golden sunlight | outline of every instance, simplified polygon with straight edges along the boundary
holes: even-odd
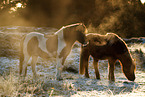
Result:
[[[145,0],[141,0],[141,3],[145,3]]]
[[[22,7],[22,4],[21,3],[17,3],[16,6],[18,8]]]

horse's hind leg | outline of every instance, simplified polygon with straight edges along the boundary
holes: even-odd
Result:
[[[114,73],[115,65],[116,60],[114,59],[109,59],[109,65],[108,63],[109,71],[109,76],[108,74],[109,81],[115,81]]]
[[[96,78],[96,79],[100,79],[100,76],[98,66],[98,60],[96,59],[94,59],[93,64],[95,70]]]
[[[30,56],[27,56],[24,58],[22,71],[22,76],[25,77],[27,72],[27,68],[28,62],[30,58]]]
[[[38,56],[32,56],[31,67],[32,67],[33,77],[36,79],[37,78],[36,67],[37,60]]]

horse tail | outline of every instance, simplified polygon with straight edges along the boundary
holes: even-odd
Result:
[[[24,41],[25,37],[26,36],[23,36],[21,41],[20,42],[20,48],[19,61],[20,59],[19,66],[19,74],[21,75],[22,74],[23,64],[24,59],[23,46]]]
[[[81,58],[80,63],[79,71],[80,69],[79,73],[83,75],[85,71],[85,63],[84,65],[82,61],[84,60]]]
[[[80,62],[79,73],[83,75],[85,72],[85,66],[89,65],[88,64],[88,62],[89,54],[86,52],[89,52],[85,50],[87,49],[81,48],[82,52],[81,50],[80,58]]]

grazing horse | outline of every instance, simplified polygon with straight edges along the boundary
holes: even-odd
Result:
[[[35,66],[37,62],[37,58],[40,57],[44,59],[48,59],[53,57],[56,58],[57,62],[57,67],[56,65],[57,70],[56,75],[56,79],[60,80],[62,79],[61,77],[62,65],[63,65],[66,58],[70,52],[73,45],[76,41],[84,45],[87,43],[85,33],[86,35],[87,30],[85,25],[81,23],[77,23],[75,24],[64,26],[52,35],[46,35],[36,32],[32,32],[24,36],[21,42],[20,65],[19,63],[20,75],[24,77],[25,77],[27,72],[27,65],[30,59],[33,59],[31,60],[31,64],[33,75],[33,77],[37,78],[37,76],[35,68],[37,66]]]
[[[128,80],[133,81],[135,80],[135,70],[136,66],[129,51],[125,42],[117,35],[112,33],[108,33],[105,35],[95,34],[91,33],[86,35],[87,39],[89,42],[84,48],[83,45],[81,49],[80,62],[80,74],[84,74],[85,71],[85,77],[89,78],[88,69],[88,64],[89,56],[92,56],[93,58],[93,65],[95,70],[96,78],[99,79],[100,79],[100,76],[98,68],[98,60],[101,60],[108,59],[109,63],[108,64],[109,73],[108,77],[109,81],[115,81],[114,72],[115,67],[115,63],[118,59],[122,67],[122,71],[123,71]]]

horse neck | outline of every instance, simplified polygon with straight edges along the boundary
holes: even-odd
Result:
[[[72,32],[66,31],[65,32],[66,28],[64,27],[61,28],[61,29],[54,33],[56,34],[53,35],[57,35],[60,40],[64,40],[68,46],[72,46],[76,40],[74,38],[71,33]]]
[[[83,24],[78,23],[75,24],[64,26],[55,33],[56,36],[57,34],[59,39],[60,38],[64,39],[67,44],[72,45],[77,41],[78,34],[75,32],[77,31],[75,31],[77,26],[81,25]],[[83,26],[84,26],[85,25],[83,25]],[[68,29],[69,29],[69,30],[68,31]],[[79,41],[79,40],[78,39],[78,41]]]
[[[63,32],[64,26],[56,32],[53,34],[58,36],[60,36],[58,37],[63,36]]]
[[[72,36],[75,35],[71,33],[76,33],[72,31],[68,32],[70,31],[65,31],[63,32],[64,36],[64,39],[67,44],[71,46],[76,42],[76,36]]]
[[[123,68],[122,69],[124,73],[128,80],[134,81],[135,79],[135,72],[134,74],[136,67],[132,59],[132,57],[129,52],[127,56],[127,54],[123,56],[122,57],[120,60],[122,64]]]
[[[121,62],[123,67],[127,68],[131,66],[132,64],[133,66],[133,62],[131,54],[129,52],[125,52],[127,53],[121,55],[119,59]]]

